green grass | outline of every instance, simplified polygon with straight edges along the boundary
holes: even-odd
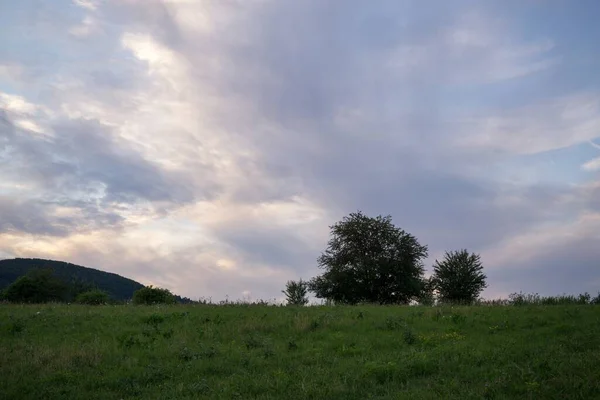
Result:
[[[0,399],[397,399],[600,399],[600,307],[591,305],[500,307],[316,307],[302,308],[255,306],[150,306],[0,305]]]

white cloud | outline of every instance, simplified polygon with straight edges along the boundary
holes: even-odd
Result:
[[[582,165],[582,169],[588,171],[593,171],[600,170],[600,157],[598,157],[587,162]]]
[[[100,0],[73,0],[73,4],[74,4],[79,7],[92,11],[96,11],[97,10],[100,3]]]
[[[9,94],[0,92],[0,110],[4,110],[13,120],[14,125],[27,131],[39,134],[52,135],[51,129],[46,126],[48,118],[52,115],[52,111],[42,105],[34,104],[30,102],[22,96]]]
[[[463,120],[463,131],[472,133],[454,139],[457,145],[464,148],[479,149],[484,151],[497,150],[508,152],[514,154],[534,154],[568,147],[587,142],[597,137],[600,133],[600,99],[597,94],[588,93],[570,95],[524,107],[505,111],[493,116],[467,118]]]
[[[23,114],[30,115],[36,112],[39,108],[35,105],[27,101],[24,97],[17,95],[13,95],[6,93],[0,93],[0,108],[2,108],[9,112],[17,114]]]

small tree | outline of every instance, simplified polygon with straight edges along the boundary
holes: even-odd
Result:
[[[458,251],[446,252],[444,258],[441,262],[437,260],[435,261],[433,279],[435,288],[438,292],[441,300],[447,302],[470,304],[474,302],[486,286],[486,275],[482,272],[483,268],[479,254],[470,253],[465,249]]]
[[[25,303],[40,303],[65,301],[69,294],[69,286],[54,276],[52,269],[35,269],[28,272],[26,275],[22,276],[9,285],[4,292],[4,297],[8,302]]]
[[[306,282],[302,280],[296,281],[289,280],[286,284],[286,290],[282,291],[286,296],[287,305],[296,306],[302,306],[307,305],[309,301],[307,296],[308,288],[308,282]]]
[[[175,296],[167,289],[160,288],[156,288],[151,285],[140,289],[134,292],[133,297],[133,303],[140,305],[165,304],[175,304]]]
[[[326,270],[323,274],[312,279],[309,283],[309,290],[315,293],[316,297],[334,301],[337,304],[356,304],[362,302],[386,304],[405,304],[418,297],[421,289],[421,282],[424,270],[422,260],[427,257],[427,246],[421,245],[415,237],[392,224],[391,216],[368,217],[359,211],[350,215],[331,227],[331,236],[326,250],[318,259],[319,267]]]
[[[98,289],[93,289],[88,291],[80,293],[76,298],[76,303],[90,305],[98,305],[107,304],[110,299],[108,293]]]

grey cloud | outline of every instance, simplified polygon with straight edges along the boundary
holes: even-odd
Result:
[[[211,79],[198,75],[197,79],[210,80],[223,94],[234,93],[251,103],[254,114],[233,119],[224,110],[223,125],[245,133],[262,152],[265,162],[260,166],[267,182],[276,181],[277,190],[261,186],[240,188],[236,194],[238,200],[251,202],[287,198],[294,194],[303,194],[341,215],[359,208],[370,213],[392,214],[399,225],[417,234],[436,251],[461,247],[481,249],[515,233],[547,220],[572,217],[581,210],[560,203],[559,198],[571,189],[567,187],[538,186],[524,189],[505,187],[465,175],[465,168],[486,168],[495,155],[452,154],[445,146],[447,138],[459,128],[447,121],[444,112],[448,100],[465,88],[455,84],[472,80],[479,84],[503,77],[487,72],[496,61],[493,46],[475,46],[457,51],[444,45],[448,30],[461,19],[462,7],[440,5],[448,9],[418,7],[416,2],[385,2],[376,7],[363,7],[361,2],[275,2],[258,11],[242,6],[235,12],[248,14],[237,28],[206,40],[189,43],[181,39],[169,43],[195,64],[201,65],[204,54],[216,54],[233,65],[244,66],[250,73],[238,69],[208,72]],[[252,226],[222,234],[225,241],[275,265],[295,265],[296,254],[290,253],[294,239],[281,237],[274,241],[270,232],[258,229],[251,235]],[[408,61],[421,56],[419,50],[426,51],[427,63],[403,73],[390,67],[390,61]],[[350,126],[342,127],[335,121],[339,111],[356,109],[366,114],[367,121],[351,121]],[[523,63],[523,71],[513,70],[505,73],[520,74],[531,64],[547,58],[541,50],[507,62]],[[290,134],[276,136],[255,130],[255,122],[266,120]],[[523,200],[515,204],[499,205],[495,202],[510,194]],[[396,53],[403,46],[414,46],[416,52]],[[237,40],[239,31],[250,37],[244,42]],[[471,81],[467,88],[473,93]]]
[[[0,133],[10,149],[10,163],[19,166],[18,175],[35,179],[48,190],[56,190],[58,193],[86,189],[95,183],[105,185],[105,202],[134,202],[138,199],[153,201],[167,201],[182,202],[191,201],[193,196],[186,187],[184,182],[178,182],[176,176],[169,176],[124,143],[117,143],[108,128],[94,121],[77,120],[55,124],[52,129],[57,133],[54,139],[42,139],[30,134],[7,129]]]
[[[0,143],[4,149],[0,154],[0,165],[3,175],[24,182],[36,184],[39,192],[35,199],[30,199],[28,205],[42,214],[44,206],[50,208],[58,205],[79,208],[87,218],[89,222],[60,220],[37,225],[18,223],[12,224],[24,229],[29,226],[31,233],[65,234],[70,225],[71,229],[109,226],[118,227],[123,220],[116,211],[106,211],[115,207],[117,203],[136,204],[141,201],[162,203],[158,211],[193,201],[197,198],[210,198],[217,189],[216,183],[197,190],[191,175],[165,172],[123,143],[118,143],[108,128],[92,121],[70,121],[53,125],[57,137],[48,139],[15,129],[5,115],[0,134]],[[211,174],[208,170],[197,170],[189,173],[202,173]],[[21,207],[20,214],[26,210]]]
[[[501,269],[497,269],[487,272],[490,285],[487,291],[491,293],[512,293],[521,291],[525,293],[537,293],[541,295],[578,294],[586,291],[595,296],[600,292],[600,270],[598,263],[600,256],[600,249],[597,237],[576,237],[571,240],[544,250],[543,254],[526,263],[520,263]]]
[[[306,244],[289,229],[268,227],[269,222],[265,221],[262,225],[246,224],[234,227],[216,228],[215,233],[220,240],[237,249],[242,251],[248,263],[268,265],[281,270],[288,270],[297,274],[302,274],[310,270],[315,269],[317,256],[320,254]]]
[[[63,236],[67,234],[68,230],[60,223],[65,221],[57,221],[47,214],[45,209],[34,202],[17,202],[10,198],[0,197],[0,233],[15,232],[26,232],[32,234]]]
[[[77,209],[81,212],[73,216],[64,216],[56,215],[53,211],[56,206],[61,206],[60,202],[52,202],[40,200],[34,200],[18,201],[8,197],[0,197],[0,233],[24,233],[38,235],[65,237],[77,232],[82,232],[109,226],[117,230],[123,221],[122,217],[118,214],[101,211],[87,204],[77,204],[74,200],[61,205]]]
[[[227,101],[212,116],[224,131],[233,132],[260,152],[260,160],[241,160],[238,167],[248,170],[247,183],[233,189],[235,201],[247,203],[282,200],[301,194],[322,206],[336,219],[359,208],[370,214],[392,214],[396,223],[430,246],[431,253],[462,247],[479,250],[545,221],[568,219],[593,206],[592,200],[564,203],[559,199],[574,193],[572,188],[556,186],[509,187],[468,174],[471,169],[483,170],[500,156],[486,151],[481,154],[464,154],[448,146],[448,137],[462,132],[451,116],[459,102],[479,106],[507,102],[499,88],[491,88],[488,96],[481,96],[482,83],[523,74],[548,58],[543,51],[497,61],[494,46],[473,46],[457,50],[445,42],[448,29],[456,25],[468,7],[483,7],[477,1],[441,2],[434,7],[424,7],[420,1],[381,1],[376,7],[359,0],[319,1],[215,2],[210,6],[227,8],[232,20],[219,21],[215,33],[189,39],[177,25],[171,8],[159,1],[106,2],[101,14],[115,24],[109,34],[110,43],[102,46],[102,56],[117,48],[120,31],[148,32],[191,63],[193,72],[189,84],[209,88]],[[168,174],[120,142],[115,142],[105,126],[81,121],[56,125],[57,141],[45,142],[18,134],[0,132],[0,142],[5,144],[3,167],[25,176],[41,185],[52,200],[74,204],[69,193],[94,193],[90,181],[106,185],[105,203],[147,201],[184,203],[219,193],[219,182],[197,187],[188,174],[211,174],[210,169],[182,174]],[[217,229],[218,238],[249,255],[249,262],[266,263],[301,275],[313,266],[317,254],[285,230],[240,222],[240,226]],[[96,67],[91,74],[78,73],[104,99],[113,91],[135,87],[141,66],[135,61],[132,67],[106,68]],[[261,284],[259,279],[234,280],[224,272],[207,276],[215,295],[257,284],[266,298],[276,283]],[[160,274],[161,266],[193,264],[193,255],[183,254],[151,265],[151,273]],[[494,280],[515,284],[519,275],[533,280],[535,274],[524,269],[539,267],[531,263],[512,275],[494,275]],[[538,94],[526,85],[509,94],[524,103]],[[81,200],[77,207],[99,212],[92,203]],[[127,262],[142,271],[145,266],[128,257]],[[511,195],[521,201],[497,203]],[[264,123],[277,132],[261,130]],[[572,253],[566,246],[561,254]]]

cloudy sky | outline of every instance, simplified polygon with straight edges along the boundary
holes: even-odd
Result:
[[[598,0],[542,0],[454,1],[430,0],[0,0],[0,257],[38,257],[62,260],[117,273],[191,297],[277,299],[287,279],[310,278],[319,272],[315,260],[326,245],[330,224],[359,209],[370,215],[392,214],[395,224],[413,234],[430,249],[428,267],[447,250],[465,248],[480,253],[490,282],[484,297],[497,297],[520,291],[550,294],[600,291],[600,29]]]

